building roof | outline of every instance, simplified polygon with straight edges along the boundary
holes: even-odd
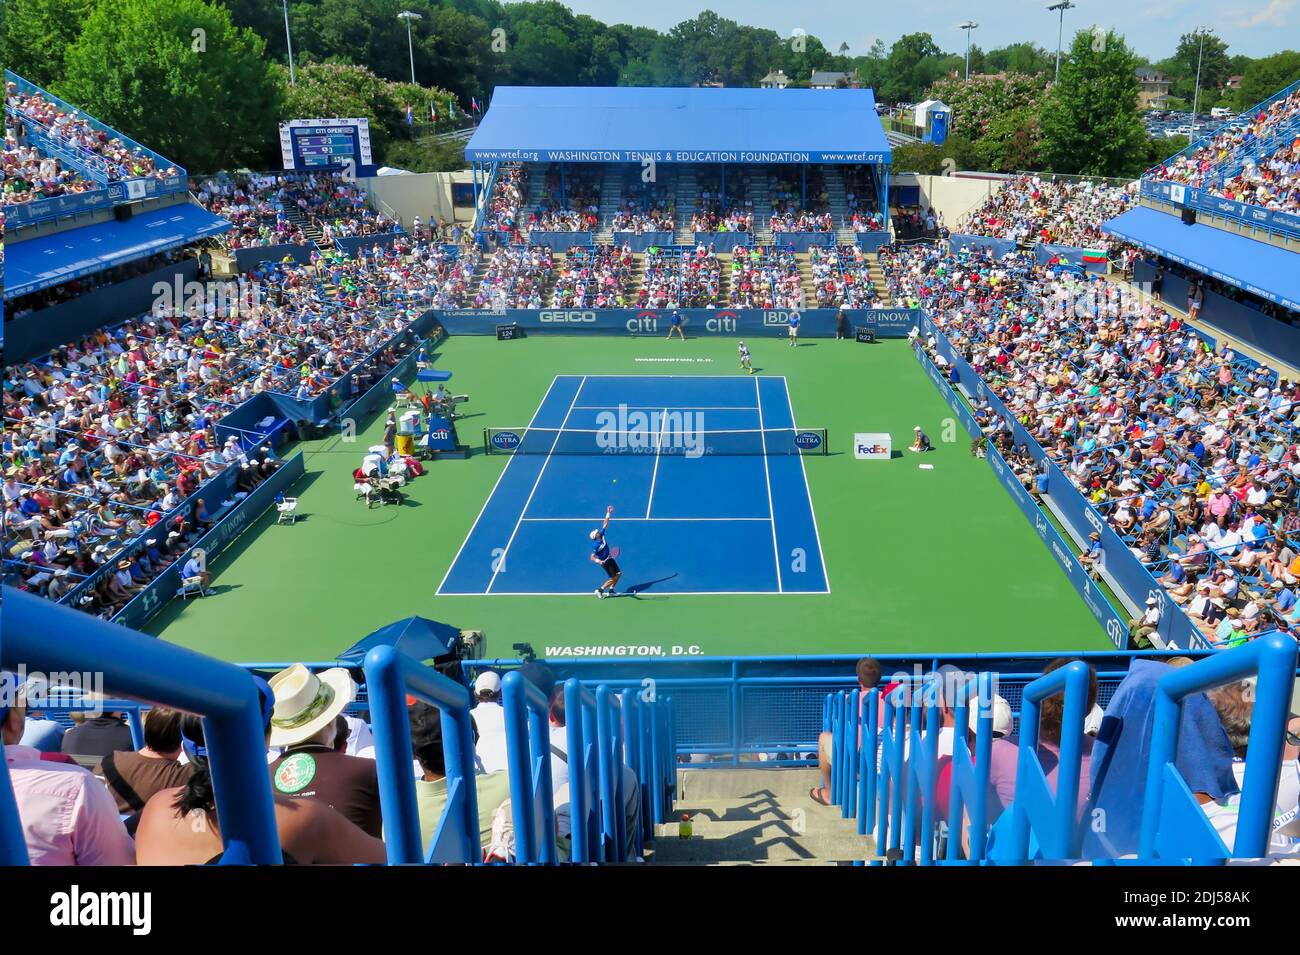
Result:
[[[465,149],[466,160],[482,162],[715,162],[756,163],[774,162],[851,164],[889,162],[892,154],[879,119],[872,90],[830,90],[733,88],[497,87],[488,111]]]
[[[834,87],[841,81],[847,82],[850,77],[848,73],[840,71],[827,71],[817,70],[812,73],[810,80],[810,86],[827,86]]]

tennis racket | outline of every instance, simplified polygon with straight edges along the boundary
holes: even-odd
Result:
[[[621,548],[616,546],[610,548],[610,554],[611,558],[616,559],[620,556],[621,552]]]

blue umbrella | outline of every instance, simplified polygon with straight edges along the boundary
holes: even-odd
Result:
[[[441,657],[450,653],[460,638],[460,630],[456,627],[418,616],[412,616],[395,622],[373,632],[339,654],[337,659],[341,665],[348,667],[361,667],[370,648],[378,646],[389,645],[418,661]]]

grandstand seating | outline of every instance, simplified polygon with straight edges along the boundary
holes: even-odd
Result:
[[[956,232],[1007,239],[1028,247],[1038,242],[1105,251],[1110,249],[1110,241],[1101,231],[1102,224],[1125,211],[1134,201],[1135,185],[1119,186],[1098,180],[1068,180],[1046,179],[1037,175],[1025,174],[1010,179],[982,204],[959,221]]]
[[[983,254],[944,257],[936,248],[909,248],[881,256],[892,292],[931,309],[935,324],[995,392],[1190,617],[1210,645],[1228,645],[1275,627],[1290,631],[1300,617],[1279,594],[1296,586],[1297,475],[1293,412],[1300,390],[1254,362],[1203,348],[1195,334],[1154,303],[1103,282],[1094,285],[1034,264],[1026,255],[996,262]],[[1036,465],[1012,444],[1007,424],[985,406],[975,408],[977,418],[1031,492],[1036,492]]]
[[[1300,188],[1297,184],[1300,150],[1300,82],[1290,86],[1232,120],[1178,154],[1147,171],[1142,178],[1204,188],[1211,194],[1277,211],[1300,212]]]

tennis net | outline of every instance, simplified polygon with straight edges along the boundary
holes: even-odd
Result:
[[[523,428],[484,428],[484,451],[490,454],[594,455],[667,455],[689,457],[716,455],[774,456],[779,455],[826,455],[828,451],[827,429],[776,428],[737,430],[660,430],[566,429],[527,427]]]

